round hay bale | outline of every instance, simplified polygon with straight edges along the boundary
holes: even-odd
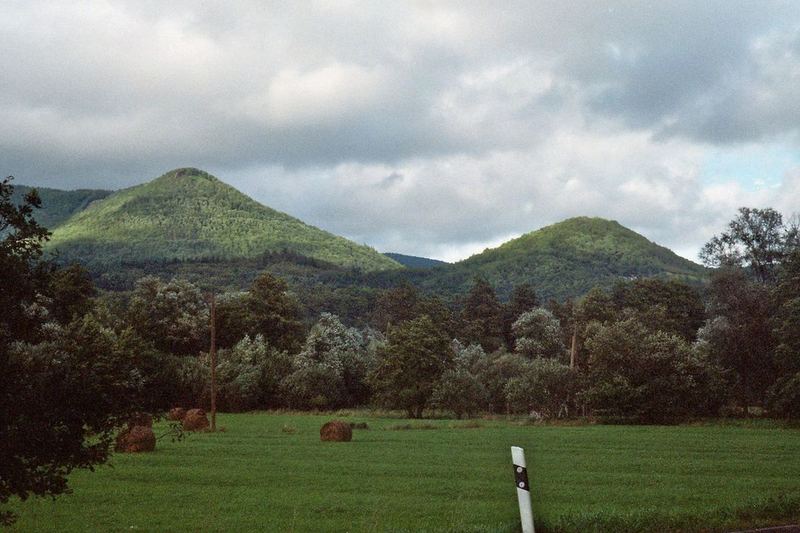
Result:
[[[136,413],[129,419],[128,426],[131,428],[138,426],[145,427],[152,427],[153,423],[153,418],[151,414],[145,413]]]
[[[151,427],[143,426],[134,426],[125,430],[119,434],[116,440],[115,450],[118,452],[129,453],[134,453],[154,451],[156,443],[156,437]]]
[[[189,431],[197,431],[204,430],[210,426],[210,423],[204,409],[191,409],[187,411],[182,423],[183,429]]]
[[[352,430],[349,424],[342,421],[335,420],[328,422],[321,427],[320,432],[321,441],[347,442],[352,440]]]
[[[181,407],[174,407],[169,410],[168,416],[168,420],[175,421],[181,421],[185,418],[186,414],[186,410]]]

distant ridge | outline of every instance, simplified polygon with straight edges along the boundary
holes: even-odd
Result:
[[[387,252],[382,254],[409,268],[427,269],[450,264],[444,261],[422,257],[395,253]]]
[[[49,188],[20,185],[12,183],[14,189],[12,195],[12,201],[19,204],[31,189],[36,189],[42,201],[42,208],[36,211],[34,217],[40,225],[52,230],[73,215],[89,206],[92,202],[103,199],[112,194],[114,191],[104,190],[83,189],[67,191]]]
[[[78,212],[56,228],[46,249],[66,260],[79,260],[92,266],[112,265],[123,263],[247,258],[260,256],[265,253],[286,251],[340,266],[368,271],[402,268],[400,264],[370,248],[306,224],[286,214],[264,206],[206,172],[193,168],[181,168],[169,172],[149,182],[116,192]]]

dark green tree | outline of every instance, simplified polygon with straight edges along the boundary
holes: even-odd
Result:
[[[235,345],[253,330],[253,325],[247,303],[248,296],[247,292],[237,292],[233,293],[225,293],[216,298],[216,341],[219,348],[229,348]]]
[[[774,356],[775,340],[773,336],[771,318],[774,306],[769,289],[758,281],[754,281],[745,271],[739,268],[723,268],[713,274],[709,292],[709,320],[699,333],[699,340],[706,345],[711,358],[724,369],[728,370],[732,395],[737,399],[740,407],[746,412],[749,406],[763,404],[766,391],[776,378],[776,368]]]
[[[562,329],[564,347],[565,345],[570,351],[572,347],[573,336],[575,335],[577,340],[577,326],[576,307],[575,303],[572,299],[568,299],[563,302],[558,302],[551,298],[544,307],[548,310],[558,319]],[[576,344],[576,349],[579,347]]]
[[[504,413],[509,412],[510,408],[508,404],[505,387],[509,380],[523,375],[529,360],[519,354],[502,351],[498,351],[491,354],[487,354],[479,359],[472,367],[473,372],[484,386],[488,393],[488,407],[490,411]]]
[[[520,354],[530,359],[543,358],[551,358],[564,361],[566,354],[563,339],[563,333],[558,319],[549,311],[543,308],[536,308],[522,314],[514,323],[512,328],[515,338],[515,351]]]
[[[382,331],[386,331],[390,325],[398,325],[403,322],[415,318],[419,315],[419,308],[421,297],[416,288],[407,282],[396,287],[382,291],[376,299],[372,322],[375,327]]]
[[[631,312],[650,329],[676,333],[688,341],[693,341],[705,319],[705,306],[700,293],[697,289],[679,281],[654,278],[647,278],[615,284],[612,291],[612,298],[617,309]]]
[[[55,295],[47,293],[52,286],[53,267],[41,261],[41,247],[48,233],[34,221],[33,212],[40,204],[36,191],[31,191],[18,206],[10,200],[12,189],[8,178],[0,182],[0,298],[0,461],[0,504],[6,504],[13,495],[25,500],[29,496],[55,496],[67,490],[67,476],[75,468],[89,467],[106,461],[116,428],[142,407],[140,373],[135,369],[132,357],[121,345],[116,334],[90,316],[78,317],[63,328],[54,323],[42,302],[52,301]],[[13,513],[0,511],[0,522],[9,524],[14,518]]]
[[[142,409],[146,393],[142,388],[141,374],[117,335],[89,315],[77,319],[51,338],[35,344],[18,343],[10,347],[4,375],[3,420],[0,437],[0,501],[6,503],[12,494],[24,499],[30,495],[55,496],[67,491],[67,477],[74,468],[88,468],[106,461],[118,427],[127,422],[134,413]]]
[[[800,371],[800,249],[786,258],[781,268],[777,286],[774,291],[773,300],[777,303],[778,307],[772,321],[774,338],[777,344],[776,353],[776,362],[778,374],[782,376],[790,375]]]
[[[406,321],[388,330],[386,344],[378,349],[376,367],[370,374],[369,380],[374,390],[374,398],[378,404],[388,408],[405,410],[409,417],[420,418],[431,397],[434,390],[445,370],[452,367],[453,356],[448,338],[440,331],[429,317],[424,315],[415,319]]]
[[[465,299],[461,314],[462,333],[463,339],[469,343],[473,342],[478,343],[488,352],[494,351],[503,345],[503,307],[498,300],[494,289],[488,281],[482,278],[476,278],[472,287]]]
[[[28,340],[35,337],[41,320],[35,311],[35,306],[41,306],[41,296],[44,285],[49,281],[50,267],[41,262],[41,245],[49,238],[49,232],[38,224],[34,217],[34,210],[42,206],[36,189],[31,190],[19,205],[11,201],[13,189],[11,185],[12,178],[8,177],[0,181],[0,261],[0,282],[3,286],[0,295],[0,358],[6,345],[15,340]]]
[[[597,322],[602,323],[619,319],[619,312],[610,293],[601,287],[594,287],[582,298],[578,301],[575,307],[575,313],[576,319],[579,325],[583,326],[591,322]]]
[[[273,408],[281,406],[279,394],[281,380],[291,372],[291,359],[287,354],[272,347],[259,336],[252,339],[246,336],[231,348],[220,350],[218,354],[219,362],[217,368],[218,395],[217,402],[223,411],[242,411],[260,408]]]
[[[780,378],[776,382],[770,389],[767,401],[767,407],[770,415],[774,417],[778,417],[790,419],[800,419],[800,372]]]
[[[294,359],[294,371],[285,381],[293,407],[336,407],[362,405],[368,401],[370,392],[366,382],[367,373],[374,365],[374,350],[365,336],[355,328],[348,328],[334,315],[324,312],[311,329],[301,350]],[[319,379],[307,380],[308,376],[327,376],[326,380]],[[302,402],[313,399],[313,404]]]
[[[97,292],[87,270],[78,264],[74,264],[59,270],[55,270],[50,277],[49,286],[49,293],[51,301],[49,307],[50,315],[61,324],[66,324],[74,318],[87,314],[92,309],[92,299]]]
[[[471,417],[479,411],[486,409],[488,400],[488,392],[479,379],[465,368],[446,369],[432,392],[431,405],[436,408],[452,412],[459,420],[463,416]]]
[[[249,332],[251,336],[260,335],[272,346],[292,353],[298,350],[303,340],[304,334],[304,327],[302,322],[298,303],[288,292],[288,287],[285,281],[268,272],[264,272],[256,278],[250,288],[246,301],[247,309],[252,320]]]
[[[558,360],[538,358],[527,362],[521,375],[510,378],[506,384],[504,390],[508,404],[512,412],[527,414],[534,412],[543,418],[555,418],[569,415],[569,406],[576,388],[577,380],[577,372]]]
[[[538,298],[532,285],[528,283],[522,283],[514,287],[508,302],[503,307],[503,333],[505,342],[508,349],[513,349],[514,336],[511,328],[512,324],[517,320],[522,313],[529,311],[539,306]]]

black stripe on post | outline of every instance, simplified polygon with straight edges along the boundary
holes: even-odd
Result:
[[[513,465],[514,473],[515,477],[515,481],[517,488],[529,491],[529,484],[528,480],[527,469],[524,467],[516,465]]]

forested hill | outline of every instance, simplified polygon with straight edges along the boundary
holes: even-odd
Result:
[[[39,224],[51,230],[65,221],[74,214],[83,210],[95,201],[104,199],[114,191],[102,190],[82,189],[69,191],[40,187],[34,187],[12,184],[14,188],[12,195],[12,201],[16,204],[20,204],[25,196],[33,187],[37,190],[42,201],[42,208],[35,212],[35,218]]]
[[[476,276],[484,277],[493,284],[501,297],[508,294],[515,285],[525,282],[533,283],[541,297],[561,299],[581,295],[596,285],[609,285],[620,279],[629,279],[641,277],[659,277],[677,279],[692,283],[705,281],[707,273],[705,268],[682,257],[614,221],[599,218],[577,217],[532,232],[447,267],[434,269],[424,285],[438,292],[465,292]]]
[[[641,277],[675,278],[692,283],[705,281],[707,270],[611,220],[583,217],[573,218],[532,232],[454,264],[399,254],[382,254],[309,225],[259,203],[204,172],[194,169],[177,169],[150,182],[120,191],[61,191],[40,188],[44,208],[36,213],[37,220],[54,231],[46,250],[57,251],[62,261],[76,260],[88,266],[101,288],[129,289],[137,278],[147,274],[187,277],[207,288],[234,289],[246,288],[259,271],[270,270],[287,279],[293,287],[326,308],[326,294],[345,300],[360,300],[377,290],[407,282],[449,300],[465,295],[477,276],[492,282],[501,300],[507,298],[514,286],[530,282],[542,299],[577,297],[597,285],[610,285],[619,280]],[[19,199],[29,188],[17,185],[14,195]]]
[[[58,253],[63,260],[79,260],[95,269],[123,263],[250,258],[271,252],[286,251],[335,265],[367,271],[402,268],[400,264],[370,248],[306,224],[286,214],[264,206],[207,173],[196,169],[186,168],[171,171],[150,182],[119,191],[77,213],[55,229],[45,250]]]

